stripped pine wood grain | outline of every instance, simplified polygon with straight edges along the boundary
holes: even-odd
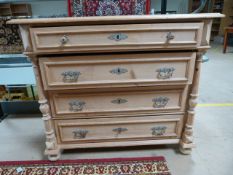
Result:
[[[185,154],[190,154],[194,146],[193,135],[193,125],[195,117],[195,109],[197,102],[202,55],[210,48],[209,44],[212,19],[224,17],[224,15],[216,13],[203,14],[193,14],[125,16],[52,18],[40,19],[15,19],[7,22],[10,24],[19,24],[25,50],[24,54],[32,61],[38,87],[39,101],[45,127],[46,146],[45,153],[52,162],[60,158],[60,153],[64,149],[107,147],[116,147],[143,145],[180,144],[180,151]],[[208,106],[203,103],[199,106]],[[232,104],[223,104],[228,107]]]

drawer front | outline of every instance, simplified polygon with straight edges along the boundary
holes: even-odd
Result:
[[[91,93],[83,94],[78,94],[74,92],[64,93],[50,93],[52,101],[51,105],[53,110],[54,116],[61,117],[68,115],[75,117],[87,117],[88,115],[91,117],[96,117],[101,115],[120,114],[124,115],[128,113],[150,113],[154,114],[156,112],[184,112],[184,105],[186,97],[187,90],[179,89],[177,90],[162,91],[154,90],[147,90],[120,92]]]
[[[112,142],[116,141],[137,140],[145,140],[175,138],[180,138],[180,134],[182,127],[182,116],[176,115],[166,115],[161,117],[156,116],[131,117],[108,119],[88,119],[84,120],[80,119],[70,120],[55,120],[56,129],[60,143],[67,143],[72,142],[76,143],[95,142],[106,142],[110,141]]]
[[[160,49],[183,48],[195,48],[200,45],[203,26],[203,23],[162,23],[158,24],[142,24],[120,25],[111,25],[81,26],[55,27],[31,28],[30,30],[32,41],[34,51],[39,52],[72,52],[95,51],[140,50],[157,48]]]
[[[135,86],[135,82],[137,85],[156,84],[167,84],[191,83],[193,75],[194,65],[196,54],[193,52],[186,52],[182,53],[139,54],[123,55],[104,55],[88,56],[60,57],[39,58],[43,82],[45,89],[49,90],[58,89],[87,88],[108,87]]]

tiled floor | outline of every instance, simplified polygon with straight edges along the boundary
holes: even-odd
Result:
[[[232,174],[233,160],[233,106],[228,106],[224,107],[197,107],[197,113],[195,123],[195,140],[197,147],[193,151],[191,155],[183,155],[179,153],[177,146],[149,146],[125,148],[97,149],[87,149],[71,151],[67,151],[62,155],[62,159],[104,158],[115,157],[157,156],[162,155],[167,159],[170,168],[173,175],[228,175]],[[43,155],[44,143],[43,124],[38,115],[35,116],[31,115],[27,116],[11,116],[4,120],[0,125],[0,160],[30,160],[47,159]],[[221,46],[214,45],[208,53],[210,60],[208,63],[203,64],[202,75],[200,86],[200,94],[199,103],[203,103],[207,104],[212,103],[233,103],[233,48],[229,48],[228,53],[223,55],[221,51]]]

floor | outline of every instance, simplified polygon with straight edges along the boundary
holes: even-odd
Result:
[[[211,61],[203,64],[202,75],[200,85],[200,92],[199,103],[208,105],[206,106],[201,105],[197,107],[197,112],[195,124],[195,140],[197,147],[193,151],[191,155],[183,155],[178,152],[178,146],[153,146],[126,148],[99,149],[67,151],[62,155],[62,159],[104,158],[117,157],[157,156],[162,155],[167,159],[170,169],[173,175],[232,175],[233,157],[233,104],[233,74],[233,47],[228,49],[228,53],[224,54],[221,53],[222,47],[219,45],[213,45],[211,50],[209,50],[207,54]],[[43,125],[42,121],[38,115],[31,115],[25,116],[11,116],[4,120],[0,125],[0,160],[30,160],[47,159],[43,155],[44,144]],[[211,106],[211,104],[215,104],[218,106]]]

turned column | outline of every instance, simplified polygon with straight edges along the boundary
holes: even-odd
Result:
[[[186,116],[186,121],[184,130],[180,144],[180,151],[184,154],[190,154],[192,150],[193,146],[194,148],[195,146],[193,142],[193,126],[195,114],[195,110],[197,103],[198,91],[200,75],[202,59],[204,52],[197,52],[196,62],[195,67],[193,81],[190,95],[188,103],[188,108]]]
[[[44,120],[45,132],[46,139],[45,146],[46,144],[45,154],[48,155],[49,160],[54,161],[59,159],[60,155],[60,150],[57,144],[57,141],[55,136],[54,129],[51,117],[50,111],[50,107],[47,100],[43,90],[42,89],[42,83],[39,74],[38,63],[38,59],[36,58],[31,58],[31,59],[33,66],[34,73],[35,75],[38,92],[39,100],[40,107],[39,107],[43,117],[42,118],[43,122]]]

